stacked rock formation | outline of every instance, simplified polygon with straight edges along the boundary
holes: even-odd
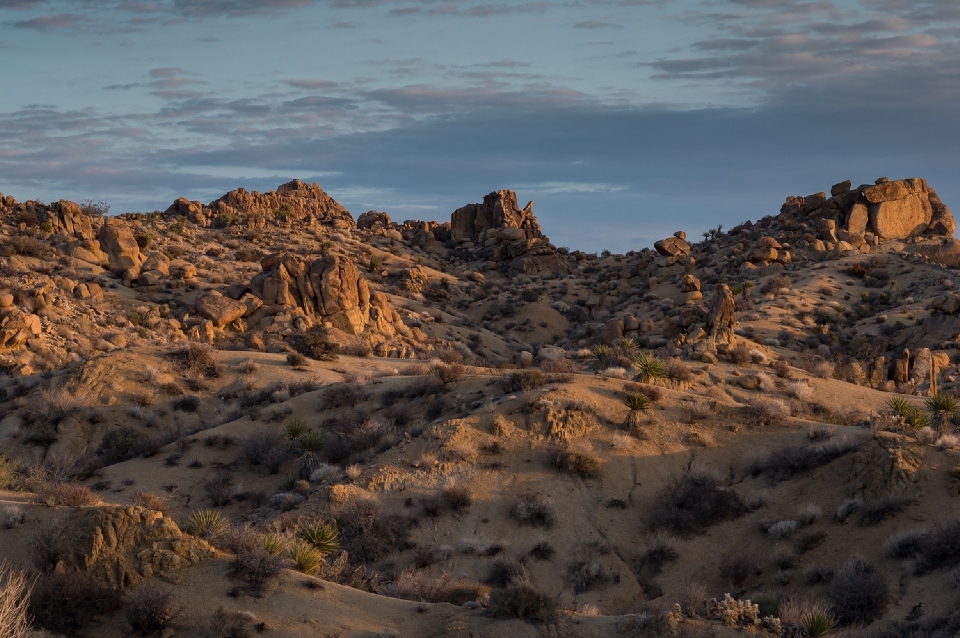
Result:
[[[500,230],[506,240],[535,239],[542,237],[541,229],[533,212],[533,201],[529,202],[523,210],[519,209],[515,192],[508,190],[502,190],[488,194],[480,204],[471,204],[460,208],[453,212],[451,220],[451,233],[454,240],[461,241],[478,241],[485,232],[492,229]]]
[[[882,240],[903,240],[925,235],[952,237],[956,224],[950,211],[924,179],[916,178],[892,181],[880,177],[875,183],[852,188],[850,180],[833,185],[830,197],[823,192],[804,197],[789,196],[781,209],[780,219],[784,221],[814,219],[833,222],[837,240],[847,242],[856,247],[861,243],[875,244]],[[820,231],[830,233],[830,224],[821,224]]]
[[[369,328],[382,332],[392,333],[396,324],[400,323],[400,315],[391,309],[383,293],[371,294],[369,287],[353,261],[344,256],[327,254],[309,263],[290,253],[278,253],[265,257],[261,262],[262,272],[254,277],[250,284],[251,292],[266,305],[299,308],[310,320],[339,329],[348,334],[359,335]]]
[[[182,216],[201,226],[221,226],[240,225],[250,227],[261,227],[271,224],[286,226],[295,223],[307,226],[322,224],[338,228],[351,228],[355,226],[354,220],[347,210],[323,191],[317,183],[307,184],[299,180],[293,180],[266,194],[241,188],[231,191],[205,206],[199,202],[181,198],[177,200],[165,211],[164,215],[176,217]]]

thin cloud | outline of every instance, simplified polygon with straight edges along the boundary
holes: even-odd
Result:
[[[605,29],[616,29],[623,28],[622,25],[609,22],[590,20],[575,23],[573,26],[578,29],[594,30]]]
[[[72,14],[59,14],[55,15],[41,16],[27,20],[14,22],[13,27],[20,29],[30,29],[40,31],[67,30],[75,29],[83,25],[85,21],[83,17]]]

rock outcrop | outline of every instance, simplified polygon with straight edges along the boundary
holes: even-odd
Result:
[[[705,328],[709,339],[718,346],[734,347],[735,343],[734,327],[736,322],[735,309],[735,303],[732,292],[727,284],[716,284],[716,296],[706,317]]]
[[[871,243],[871,236],[881,240],[905,240],[920,236],[951,236],[957,227],[951,212],[924,179],[918,178],[891,181],[881,177],[875,183],[852,188],[849,181],[834,185],[828,198],[824,192],[802,197],[788,197],[781,209],[780,219],[788,222],[808,219],[834,222],[835,236],[824,236],[825,227],[819,226],[822,241],[844,241],[856,248],[864,242]]]
[[[515,192],[508,190],[502,190],[488,194],[480,204],[471,204],[460,208],[453,212],[451,222],[451,233],[454,240],[461,241],[477,241],[484,232],[493,229],[498,229],[508,240],[535,239],[542,237],[541,229],[533,212],[533,201],[529,202],[523,210],[519,209]]]
[[[290,253],[278,253],[265,257],[261,262],[262,272],[254,277],[250,284],[251,291],[267,306],[282,306],[300,308],[307,318],[354,335],[362,334],[371,323],[381,330],[400,322],[399,315],[390,308],[383,294],[372,300],[368,284],[353,261],[343,255],[327,254],[309,263]]]
[[[165,212],[165,216],[184,217],[201,226],[231,226],[262,227],[269,224],[287,226],[294,223],[307,226],[322,224],[340,228],[351,228],[355,226],[354,220],[347,210],[323,191],[317,183],[307,184],[299,180],[294,180],[278,187],[276,191],[262,193],[241,188],[229,192],[205,206],[198,202],[182,198],[175,201]]]
[[[100,227],[99,236],[100,249],[108,255],[110,270],[127,278],[133,279],[137,277],[144,259],[131,229],[124,221],[114,218],[107,218]]]
[[[216,551],[204,541],[181,532],[175,522],[158,512],[138,507],[105,506],[82,509],[70,515],[65,522],[63,535],[55,551],[56,569],[87,571],[102,584],[121,589],[137,584],[145,578],[178,570],[216,556]]]
[[[0,301],[0,349],[14,349],[22,346],[31,338],[41,336],[41,327],[40,318],[36,315],[28,313],[12,305],[12,295],[7,294]],[[10,304],[5,297],[10,297]]]

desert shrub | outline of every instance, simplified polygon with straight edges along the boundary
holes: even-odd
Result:
[[[472,494],[468,487],[455,485],[444,488],[441,493],[447,504],[453,511],[460,512],[469,507],[472,502]]]
[[[206,638],[251,638],[251,632],[254,624],[248,614],[239,612],[229,612],[220,606],[213,615],[207,630]]]
[[[916,555],[919,551],[926,533],[924,530],[909,530],[899,532],[887,540],[884,544],[884,551],[885,555],[891,558],[908,558]]]
[[[887,408],[896,420],[916,430],[918,430],[931,425],[929,416],[923,410],[906,399],[902,397],[893,397],[887,401]]]
[[[733,551],[723,556],[718,566],[719,575],[730,582],[734,587],[739,589],[750,575],[756,573],[758,566],[755,555],[751,553],[743,551]]]
[[[430,373],[434,375],[445,384],[455,383],[461,379],[466,372],[466,368],[460,364],[445,364],[441,363],[430,368]]]
[[[792,375],[791,369],[788,363],[784,360],[776,360],[770,364],[770,366],[776,376],[783,379],[790,379]]]
[[[565,443],[560,443],[553,446],[548,453],[551,465],[560,470],[575,473],[584,478],[592,478],[599,475],[601,467],[600,459],[586,451],[577,449]]]
[[[0,490],[7,488],[13,480],[16,474],[16,470],[14,464],[9,458],[2,454],[0,454]]]
[[[671,358],[666,364],[666,377],[674,381],[687,382],[692,381],[693,377],[693,373],[689,367],[678,358]]]
[[[834,572],[828,568],[813,564],[806,567],[803,573],[804,582],[809,585],[813,585],[831,582],[834,577]]]
[[[901,497],[886,497],[877,502],[864,507],[857,525],[864,527],[878,525],[894,514],[901,512],[908,506],[914,503],[913,499]]]
[[[285,425],[285,431],[289,440],[291,441],[295,441],[311,430],[304,419],[297,418],[292,420]]]
[[[515,587],[495,589],[490,592],[489,612],[496,616],[517,618],[540,621],[549,621],[556,615],[556,603],[549,597],[526,584],[522,584]]]
[[[543,540],[534,545],[527,553],[527,556],[540,561],[548,561],[552,559],[556,552],[556,551],[547,540]]]
[[[917,569],[920,573],[960,563],[960,518],[951,522],[937,525],[923,536],[920,541],[920,545],[917,552]]]
[[[213,354],[213,348],[205,344],[191,343],[185,347],[174,351],[168,355],[180,368],[183,372],[189,375],[195,375],[210,379],[220,378],[223,373],[223,368],[216,360]]]
[[[202,402],[200,396],[189,394],[180,397],[173,401],[172,406],[174,410],[189,413],[196,413],[200,409]]]
[[[641,393],[647,396],[652,403],[656,403],[662,399],[663,393],[662,389],[657,386],[649,384],[633,382],[626,382],[623,389],[625,394],[636,393]]]
[[[548,381],[546,376],[541,370],[526,370],[512,373],[501,378],[501,382],[504,392],[509,393],[534,390],[545,385]]]
[[[788,599],[781,603],[779,610],[779,616],[782,624],[786,627],[796,627],[800,629],[803,635],[812,638],[822,638],[834,632],[837,627],[837,621],[827,604],[820,601],[803,601]]]
[[[664,564],[679,559],[679,554],[677,551],[672,538],[667,534],[661,531],[653,534],[645,545],[637,559],[637,566],[638,570],[648,566],[656,574],[660,573]]]
[[[169,508],[166,500],[162,497],[153,493],[143,492],[138,490],[134,496],[134,503],[146,509],[159,512],[165,516],[169,515]]]
[[[741,342],[734,348],[728,351],[727,356],[730,361],[739,365],[744,365],[752,361],[752,355],[749,348],[746,343]]]
[[[808,434],[810,440],[818,442],[832,439],[836,434],[836,428],[824,425],[815,425],[810,427]]]
[[[504,588],[513,585],[517,585],[526,581],[529,577],[529,573],[521,563],[515,560],[511,559],[498,558],[492,562],[486,576],[482,582],[493,587]]]
[[[69,529],[65,519],[52,519],[42,524],[34,531],[29,540],[29,547],[31,556],[36,567],[44,571],[53,570],[61,560],[67,558],[70,544]]]
[[[29,605],[32,583],[28,578],[27,573],[12,566],[4,560],[0,562],[0,635],[4,638],[27,638],[32,635],[30,624]]]
[[[247,461],[253,465],[263,465],[267,467],[271,474],[277,474],[289,453],[289,445],[283,436],[278,433],[268,430],[261,430],[249,435],[242,440],[242,449]]]
[[[286,557],[273,555],[261,548],[245,549],[238,553],[230,563],[230,572],[233,577],[243,580],[246,584],[249,591],[256,596],[260,595],[267,580],[279,574],[281,570],[287,567],[290,563]]]
[[[212,478],[203,484],[204,489],[209,497],[212,505],[219,507],[229,505],[233,499],[233,493],[234,481],[231,475],[223,470],[215,474]]]
[[[6,506],[0,510],[0,521],[5,529],[12,529],[24,523],[25,518],[25,514],[22,508],[18,506]]]
[[[834,517],[834,521],[838,523],[843,523],[854,513],[861,510],[863,508],[864,504],[862,500],[858,498],[847,498],[838,507],[837,511]]]
[[[179,614],[181,609],[171,592],[152,582],[146,582],[128,594],[127,601],[126,618],[135,632],[142,634],[151,634],[160,632],[171,625]]]
[[[571,561],[567,566],[566,574],[568,580],[572,585],[574,594],[579,594],[598,589],[612,581],[614,576],[608,568],[598,559],[598,555],[609,552],[609,547],[595,543],[581,545],[577,548]]]
[[[302,354],[295,352],[287,354],[286,360],[289,365],[295,368],[304,368],[308,366],[308,362],[306,357]]]
[[[795,551],[799,554],[803,554],[816,548],[825,542],[827,536],[826,532],[820,531],[808,532],[798,537],[794,543]]]
[[[291,338],[290,343],[301,356],[306,356],[319,361],[335,361],[341,345],[331,341],[325,327],[318,325],[308,329],[304,332]]]
[[[315,454],[321,451],[325,442],[325,438],[322,433],[311,430],[298,437],[295,442],[295,447],[301,452],[307,454],[311,453]]]
[[[793,520],[782,520],[768,527],[767,532],[769,536],[775,540],[783,540],[792,537],[797,528],[797,523]]]
[[[183,528],[186,533],[200,538],[209,540],[214,538],[223,532],[229,524],[229,521],[219,512],[215,510],[196,510],[190,516],[185,523]]]
[[[555,509],[550,499],[538,492],[523,492],[517,496],[517,502],[511,510],[511,516],[517,520],[521,525],[527,525],[549,529],[556,523],[556,514]]]
[[[760,424],[769,424],[781,421],[790,415],[790,410],[784,401],[774,398],[761,396],[750,399],[750,407],[754,417]]]
[[[33,618],[34,626],[62,634],[73,635],[84,627],[96,617],[119,609],[122,603],[119,591],[99,584],[91,575],[81,572],[50,572],[39,575],[30,596],[30,613]]]
[[[795,519],[800,527],[810,526],[824,516],[821,508],[814,504],[809,504],[799,511]]]
[[[94,492],[81,484],[70,482],[63,482],[59,483],[46,483],[39,490],[38,494],[39,500],[47,506],[84,507],[97,505],[101,502]]]
[[[656,494],[649,522],[654,529],[669,529],[678,534],[685,535],[703,532],[707,527],[725,520],[738,518],[750,509],[741,497],[731,489],[723,485],[715,475],[700,471],[692,470],[672,479]]]
[[[139,447],[145,438],[142,433],[130,426],[122,426],[106,433],[96,451],[97,456],[101,458],[105,465],[110,465],[131,459],[138,454]]]
[[[351,384],[343,383],[338,383],[330,386],[324,391],[319,410],[350,408],[354,408],[357,404],[366,399],[365,394],[357,387]]]
[[[325,421],[324,428],[327,434],[327,439],[325,443],[325,453],[329,461],[333,463],[346,462],[351,456],[365,451],[378,445],[388,433],[389,429],[385,423],[379,420],[367,418],[360,414],[343,414]]]
[[[861,556],[852,556],[836,575],[826,595],[833,601],[832,611],[842,625],[849,625],[859,623],[869,623],[883,615],[889,601],[889,587],[885,578],[879,573]]]
[[[391,553],[408,548],[411,523],[409,519],[399,514],[384,513],[373,499],[357,498],[339,505],[336,511],[336,520],[340,535],[340,547],[348,552],[351,560],[358,564],[373,562]]]
[[[791,479],[797,475],[818,467],[825,465],[846,454],[858,451],[862,444],[854,439],[844,437],[820,444],[809,446],[789,446],[775,451],[767,457],[752,464],[751,471],[754,476],[765,474],[772,485]]]

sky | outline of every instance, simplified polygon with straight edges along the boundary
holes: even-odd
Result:
[[[388,211],[393,219],[448,219],[453,210],[498,189],[515,189],[522,205],[532,199],[543,230],[556,245],[591,251],[639,249],[682,228],[692,235],[777,213],[785,197],[827,190],[835,182],[871,183],[878,177],[926,177],[948,206],[960,207],[960,3],[950,0],[541,0],[501,3],[489,0],[0,0],[0,192],[18,199],[107,201],[114,212],[163,210],[180,195],[207,203],[235,187],[266,191],[294,178],[317,182],[356,216],[371,209]]]

